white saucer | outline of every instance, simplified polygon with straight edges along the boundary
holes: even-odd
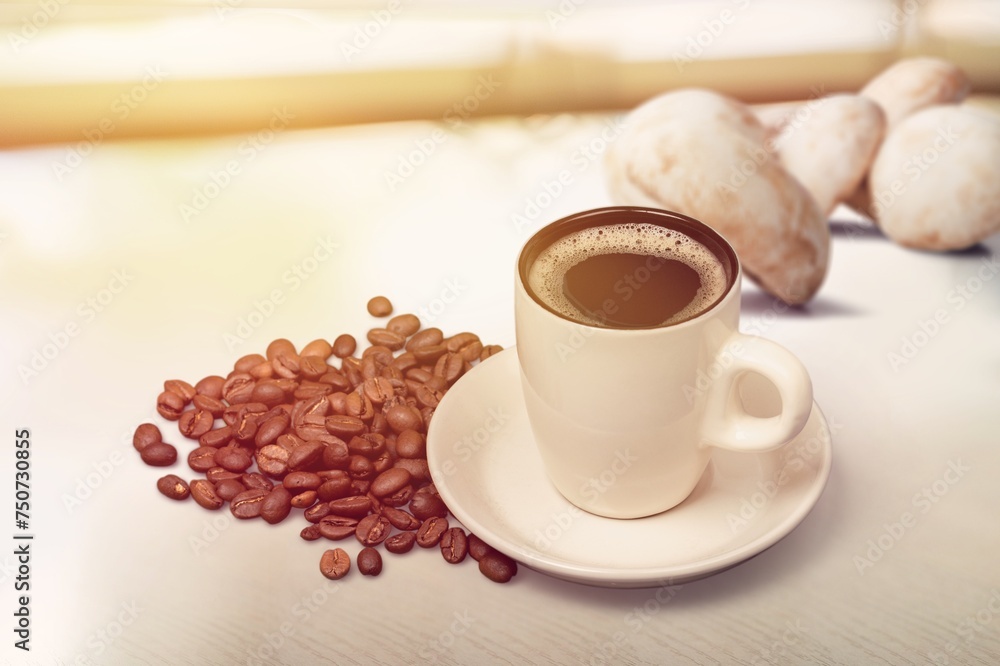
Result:
[[[803,432],[781,449],[763,455],[714,450],[712,462],[693,493],[681,505],[653,517],[631,520],[615,520],[586,513],[571,504],[550,484],[534,445],[523,402],[516,350],[512,348],[495,355],[466,374],[448,391],[435,411],[428,436],[427,455],[435,485],[454,515],[470,530],[494,547],[533,569],[567,580],[609,587],[647,587],[682,583],[723,571],[762,552],[792,531],[803,520],[820,497],[831,470],[831,436],[825,419],[816,405]]]

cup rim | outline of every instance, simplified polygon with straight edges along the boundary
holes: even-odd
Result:
[[[645,331],[672,328],[698,319],[716,310],[735,288],[741,276],[741,266],[734,248],[724,236],[706,223],[678,212],[647,206],[610,206],[580,211],[559,219],[544,226],[529,237],[519,252],[517,266],[518,278],[521,286],[533,302],[554,316],[577,325],[603,331]],[[582,322],[568,317],[545,304],[531,288],[527,278],[528,269],[540,253],[555,241],[573,232],[596,226],[637,221],[636,216],[641,216],[641,222],[657,223],[663,220],[670,220],[671,224],[662,225],[690,235],[696,240],[707,246],[712,253],[721,258],[726,276],[727,285],[719,297],[697,314],[682,320],[665,325],[627,327],[603,326]]]

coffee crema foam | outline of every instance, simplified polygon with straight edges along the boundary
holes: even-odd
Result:
[[[723,263],[708,247],[680,231],[646,223],[625,223],[588,228],[568,235],[559,239],[540,253],[528,270],[527,285],[542,302],[566,318],[594,326],[605,327],[606,323],[580,310],[572,304],[564,294],[563,285],[566,272],[582,261],[599,255],[624,253],[643,254],[683,263],[698,273],[701,285],[691,302],[681,310],[658,326],[667,326],[691,318],[707,309],[725,293],[727,280]]]

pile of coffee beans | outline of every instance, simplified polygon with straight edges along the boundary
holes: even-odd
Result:
[[[439,549],[446,563],[458,564],[471,555],[484,575],[496,582],[508,582],[517,572],[516,562],[449,521],[450,512],[431,481],[426,455],[426,431],[438,403],[449,388],[475,364],[500,351],[500,346],[484,345],[476,334],[464,332],[446,338],[439,328],[423,328],[417,315],[399,314],[366,334],[369,346],[359,353],[356,338],[345,333],[330,342],[319,338],[298,349],[285,338],[271,342],[264,353],[242,356],[226,376],[210,375],[193,384],[180,380],[166,380],[155,407],[162,418],[177,422],[179,433],[195,444],[187,455],[187,465],[200,476],[189,481],[171,473],[156,482],[161,494],[176,501],[191,499],[207,510],[220,510],[228,503],[230,512],[240,520],[262,519],[273,525],[299,512],[308,524],[300,531],[303,540],[356,540],[363,546],[356,557],[357,570],[367,576],[378,576],[384,566],[379,546],[396,555],[408,552],[415,546]],[[137,427],[132,441],[145,464],[171,467],[178,459],[177,447],[165,442],[158,426],[145,422]],[[320,572],[329,579],[342,579],[351,569],[350,553],[339,547],[326,550],[320,560]],[[393,312],[390,300],[380,296],[369,301],[368,312],[386,318]]]

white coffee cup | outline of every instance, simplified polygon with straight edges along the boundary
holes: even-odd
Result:
[[[571,503],[589,512],[612,518],[637,518],[659,513],[680,504],[694,489],[710,461],[712,447],[751,452],[771,451],[793,439],[805,425],[813,405],[811,380],[799,359],[772,341],[738,332],[741,271],[736,253],[722,235],[690,217],[652,208],[614,207],[582,212],[549,224],[529,239],[519,255],[515,299],[516,340],[525,404],[537,447],[552,483]],[[720,297],[695,316],[679,323],[639,328],[618,328],[576,322],[542,301],[528,285],[528,272],[540,253],[562,237],[586,228],[627,223],[648,223],[678,231],[708,247],[722,264],[726,282]],[[781,413],[764,417],[748,414],[739,396],[739,388],[753,376],[753,372],[772,383],[781,399]]]

